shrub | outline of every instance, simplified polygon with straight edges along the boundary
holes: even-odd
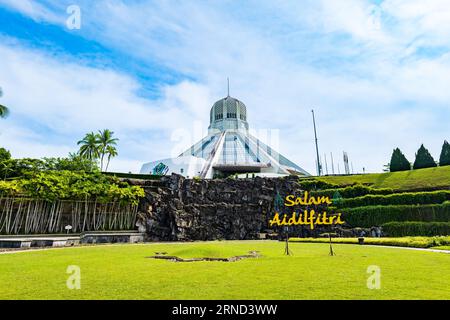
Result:
[[[405,247],[430,248],[429,247],[450,245],[450,236],[444,237],[410,237],[388,238],[365,238],[364,244],[373,245],[398,246]],[[300,242],[323,243],[328,243],[330,239],[324,238],[290,238],[289,241],[292,242]],[[357,238],[333,238],[332,243],[355,244],[359,243]]]
[[[299,179],[299,187],[305,190],[309,191],[313,190],[326,189],[330,189],[338,187],[337,185],[328,183],[320,180],[312,179],[306,179],[303,178]]]
[[[103,175],[107,176],[111,176],[119,178],[130,179],[149,180],[160,180],[162,176],[160,175],[140,174],[125,173],[107,172],[102,172]]]
[[[22,191],[21,187],[18,181],[4,181],[0,180],[0,196],[15,196],[19,195]]]
[[[52,158],[34,159],[30,158],[18,159],[9,159],[2,162],[3,166],[0,166],[0,175],[4,178],[18,178],[23,177],[30,173],[33,174],[46,171],[66,171],[64,170],[82,172],[95,172],[99,171],[96,162],[81,157],[77,155],[71,155],[67,158]]]
[[[127,203],[138,204],[139,199],[145,196],[144,190],[140,187],[136,186],[131,186],[126,183],[120,181],[114,177],[105,176],[100,173],[91,173],[64,171],[49,171],[30,174],[25,178],[11,181],[0,181],[0,196],[19,196],[40,199],[52,202],[56,200],[86,200],[97,199],[101,202],[112,202],[117,201],[123,203]]]
[[[343,218],[346,223],[353,227],[365,227],[380,226],[388,222],[397,221],[419,221],[434,222],[439,221],[446,222],[450,221],[450,201],[442,204],[424,205],[408,205],[374,206],[361,207],[350,209],[342,209]]]
[[[316,191],[311,191],[311,196],[327,196],[331,199],[337,191],[343,198],[353,198],[363,196],[368,194],[372,194],[376,195],[378,194],[385,195],[394,193],[394,190],[389,188],[382,188],[378,189],[366,186],[360,184],[356,184],[356,185],[343,188],[329,189],[322,190]]]
[[[441,204],[446,201],[450,200],[450,190],[442,190],[440,191],[418,192],[409,192],[393,194],[381,195],[376,195],[370,194],[360,197],[345,199],[339,204],[335,205],[342,208],[344,207],[351,208],[364,206],[385,205],[401,205],[432,204]]]
[[[430,222],[410,221],[405,222],[390,222],[382,225],[384,231],[387,235],[395,237],[410,236],[443,236],[450,235],[450,222]]]
[[[71,171],[94,172],[99,171],[97,162],[92,160],[87,159],[77,154],[69,154],[69,157],[65,158],[43,158],[44,164],[44,169],[50,171],[54,170],[57,171],[62,171],[66,170]]]

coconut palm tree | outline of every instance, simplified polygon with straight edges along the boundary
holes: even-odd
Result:
[[[0,118],[4,118],[8,116],[9,112],[9,109],[5,106],[0,104]],[[3,95],[3,92],[1,86],[0,88],[0,97],[4,96]]]
[[[108,129],[104,129],[104,130],[98,132],[97,136],[97,140],[99,148],[101,168],[102,171],[103,169],[104,156],[107,154],[107,149],[109,145],[113,147],[117,145],[117,141],[119,141],[119,139],[113,137],[114,132]]]
[[[9,110],[6,106],[0,105],[0,118],[6,118],[8,116],[9,112]]]
[[[106,154],[108,155],[107,159],[107,163],[105,171],[106,171],[107,173],[111,158],[116,157],[118,154],[117,150],[114,146],[110,145],[108,145],[106,149]]]
[[[100,154],[99,139],[98,135],[93,132],[86,134],[84,138],[76,143],[81,146],[78,152],[80,156],[90,160],[96,160],[99,158]]]

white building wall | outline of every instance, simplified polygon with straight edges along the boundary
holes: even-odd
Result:
[[[206,162],[204,159],[199,158],[191,156],[183,156],[181,157],[165,159],[144,164],[141,169],[140,174],[152,174],[155,167],[161,163],[165,164],[168,168],[167,176],[173,173],[179,174],[186,177],[192,178],[196,176],[199,176],[202,169]]]

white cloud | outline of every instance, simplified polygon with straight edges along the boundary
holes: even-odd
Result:
[[[179,2],[175,8],[173,3],[167,2],[82,2],[84,36],[114,50],[118,50],[143,64],[155,62],[196,80],[163,87],[161,91],[163,98],[155,101],[146,100],[136,95],[141,85],[130,76],[111,71],[81,66],[74,61],[1,46],[0,51],[8,63],[0,64],[0,79],[7,94],[5,98],[24,117],[29,115],[55,132],[69,132],[74,137],[88,131],[108,126],[119,133],[125,146],[126,161],[146,161],[171,156],[171,131],[180,128],[191,131],[193,121],[200,120],[206,128],[211,104],[226,94],[226,77],[231,76],[231,93],[244,101],[248,107],[250,125],[254,128],[281,129],[281,152],[311,172],[316,172],[310,110],[314,107],[317,112],[321,153],[331,151],[340,159],[343,150],[348,151],[354,166],[372,171],[380,171],[394,147],[402,147],[411,159],[420,142],[426,143],[436,157],[443,139],[449,137],[448,129],[439,123],[449,119],[448,104],[450,93],[445,86],[450,80],[450,63],[447,56],[435,58],[415,56],[418,46],[447,42],[446,9],[441,1],[432,1],[427,9],[418,1],[385,0],[379,7],[367,1],[324,1],[317,2],[280,2],[275,5],[267,2],[256,2],[264,17],[245,20],[245,13],[226,10],[226,2],[205,3]]]
[[[156,157],[163,157],[171,151],[171,146],[166,142],[175,128],[190,128],[190,123],[208,107],[208,88],[187,81],[176,85],[162,87],[162,99],[154,101],[145,100],[137,95],[139,85],[132,77],[112,71],[83,66],[83,61],[69,60],[65,57],[51,56],[38,51],[28,49],[16,43],[8,45],[0,45],[0,55],[2,59],[0,66],[0,83],[5,94],[1,101],[11,109],[11,117],[3,122],[9,125],[0,127],[0,144],[9,148],[16,157],[62,156],[76,149],[76,142],[87,132],[107,128],[112,129],[121,140],[119,151],[123,158],[113,162],[111,168],[136,171],[136,163],[148,161]],[[126,168],[127,163],[132,164],[134,168]]]
[[[61,19],[61,16],[59,16],[45,6],[36,1],[28,0],[0,0],[0,5],[2,5],[19,12],[24,15],[29,17],[36,21],[42,21],[50,23],[58,24],[63,22],[64,20]]]
[[[389,30],[396,41],[409,49],[409,53],[414,54],[418,48],[423,47],[444,46],[448,48],[449,44],[448,39],[450,35],[450,26],[448,22],[450,18],[450,8],[447,1],[443,0],[431,0],[426,2],[418,0],[387,0],[382,3],[380,7],[390,24],[391,30]]]
[[[18,158],[26,157],[35,158],[40,158],[46,156],[64,157],[68,155],[72,150],[70,145],[58,144],[59,145],[46,143],[46,138],[38,133],[25,127],[22,127],[8,121],[2,121],[0,128],[0,140],[1,146],[11,151],[13,157]]]
[[[379,7],[371,4],[369,1],[351,0],[339,1],[327,0],[323,0],[319,2],[321,5],[319,16],[320,18],[319,22],[323,27],[325,32],[340,32],[350,34],[358,40],[384,42],[388,41],[387,35],[382,31],[381,24],[381,13]]]

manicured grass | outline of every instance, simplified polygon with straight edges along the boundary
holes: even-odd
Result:
[[[252,300],[263,299],[450,299],[450,254],[416,251],[402,249],[351,245],[333,245],[337,256],[328,256],[329,249],[327,244],[313,243],[289,243],[294,256],[284,256],[284,243],[274,241],[218,242],[130,245],[84,247],[25,252],[12,254],[0,255],[0,299],[248,299]],[[263,257],[256,259],[248,259],[235,262],[206,262],[178,263],[145,258],[165,250],[170,255],[185,257],[226,257],[245,254],[252,250],[259,250]],[[66,270],[68,265],[78,265],[81,269],[81,290],[69,290],[66,286],[67,275]],[[381,267],[381,290],[369,290],[366,285],[368,277],[367,268],[372,265]]]
[[[450,189],[450,166],[443,166],[445,167],[440,167],[398,172],[378,174],[355,175],[347,176],[339,176],[317,177],[317,179],[333,184],[344,186],[351,185],[356,183],[365,184],[369,184],[376,188],[391,188],[398,191],[433,189]]]
[[[371,245],[396,246],[403,247],[425,248],[429,248],[439,246],[443,246],[450,245],[450,236],[442,236],[438,237],[406,237],[388,238],[390,237],[382,238],[364,238],[364,244]],[[329,238],[290,238],[289,240],[290,242],[305,243],[329,243]],[[358,244],[358,238],[333,238],[332,243],[351,244]]]
[[[432,247],[432,249],[443,250],[445,250],[450,251],[450,246],[438,246],[436,247]]]

